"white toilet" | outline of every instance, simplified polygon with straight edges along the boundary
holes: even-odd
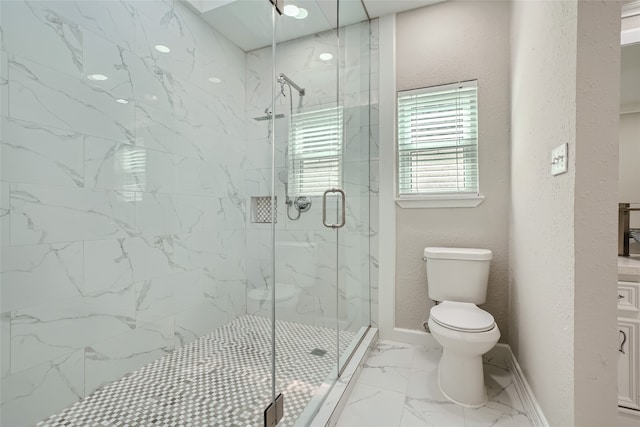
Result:
[[[485,302],[488,282],[489,266],[493,254],[490,250],[482,249],[429,247],[424,249],[424,257],[426,264],[429,297],[439,303],[431,309],[428,325],[433,338],[443,346],[443,352],[438,369],[439,387],[445,397],[453,402],[466,407],[482,407],[487,401],[484,383],[482,355],[495,346],[501,335],[492,315],[476,306]]]

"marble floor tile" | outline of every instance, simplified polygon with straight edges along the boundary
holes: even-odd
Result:
[[[347,404],[344,409],[336,427],[358,427],[362,426],[373,427],[394,427],[399,426],[406,394],[358,383],[352,393]]]
[[[416,347],[407,344],[391,341],[382,340],[378,344],[367,361],[367,365],[371,367],[390,367],[411,368]]]
[[[447,400],[441,392],[438,385],[438,365],[442,352],[439,346],[416,346],[390,341],[380,341],[365,364],[363,370],[342,414],[337,423],[337,427],[383,426],[388,427],[481,427],[489,426],[512,427],[529,427],[531,424],[513,382],[513,376],[504,363],[494,363],[495,359],[485,358],[484,369],[488,400],[487,404],[481,408],[474,409],[462,407]],[[398,400],[402,402],[399,416],[397,405]]]
[[[365,364],[359,378],[360,383],[384,388],[390,390],[405,393],[411,375],[413,371],[408,368],[403,368],[391,366],[372,366]]]

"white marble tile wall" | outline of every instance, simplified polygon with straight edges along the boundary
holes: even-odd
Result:
[[[180,1],[161,0],[31,1],[16,0],[0,3],[1,48],[0,53],[0,170],[1,279],[2,395],[0,425],[31,425],[110,381],[159,357],[246,312],[245,219],[247,215],[245,185],[245,82],[246,54],[210,28]],[[171,48],[168,54],[154,49],[157,43]],[[222,83],[212,83],[209,78],[217,77]]]
[[[340,63],[340,103],[344,108],[345,137],[343,163],[343,187],[347,194],[347,226],[338,232],[324,227],[321,222],[322,200],[320,196],[311,196],[312,208],[294,222],[286,217],[285,186],[276,177],[275,190],[278,199],[277,208],[275,281],[277,285],[292,285],[296,292],[296,299],[276,303],[278,318],[328,327],[340,326],[355,331],[369,322],[369,294],[370,266],[369,248],[370,226],[370,202],[369,67],[369,23],[360,23],[341,29],[340,50],[334,31],[278,44],[276,51],[276,72],[285,74],[306,90],[301,107],[309,109],[336,105],[336,69]],[[246,187],[248,196],[265,196],[271,194],[271,146],[269,121],[254,121],[271,105],[272,55],[270,47],[247,53],[247,154]],[[247,227],[247,277],[249,290],[247,304],[249,313],[267,315],[270,310],[264,299],[255,300],[253,296],[266,295],[272,279],[272,269],[268,255],[274,250],[269,224],[255,224],[248,222]],[[286,116],[275,121],[276,166],[275,175],[286,170],[287,137],[290,112],[288,88],[285,96],[277,98],[275,112]],[[335,57],[329,61],[319,60],[319,53],[332,53]],[[301,100],[295,91],[292,100],[295,113]],[[338,272],[340,285],[338,306],[336,307],[336,276]],[[291,214],[294,218],[298,212],[291,207]],[[337,256],[341,267],[337,273]],[[307,245],[302,251],[299,245]]]

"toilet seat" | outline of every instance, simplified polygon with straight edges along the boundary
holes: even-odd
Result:
[[[465,332],[476,333],[489,331],[495,327],[495,320],[491,314],[477,307],[475,304],[469,303],[449,301],[445,301],[431,308],[430,315],[431,319],[439,325],[445,328],[461,332]]]

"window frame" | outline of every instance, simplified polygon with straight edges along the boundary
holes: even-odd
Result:
[[[478,119],[479,113],[479,93],[477,80],[470,80],[396,92],[395,113],[396,126],[394,151],[395,155],[394,187],[396,204],[402,208],[426,208],[465,207],[475,207],[482,203],[485,197],[480,191],[480,171]],[[402,169],[400,163],[401,152],[400,139],[400,104],[401,98],[418,94],[435,94],[441,92],[445,93],[457,87],[466,88],[475,88],[475,103],[476,107],[475,116],[470,119],[476,119],[474,143],[476,149],[470,153],[475,157],[475,164],[471,167],[475,169],[476,191],[469,192],[459,191],[429,191],[410,193],[400,193],[401,183],[400,173]],[[442,149],[447,150],[458,151],[463,145],[456,144],[444,144]],[[415,152],[424,154],[426,148],[417,148]],[[405,153],[410,153],[410,149],[404,149]]]

